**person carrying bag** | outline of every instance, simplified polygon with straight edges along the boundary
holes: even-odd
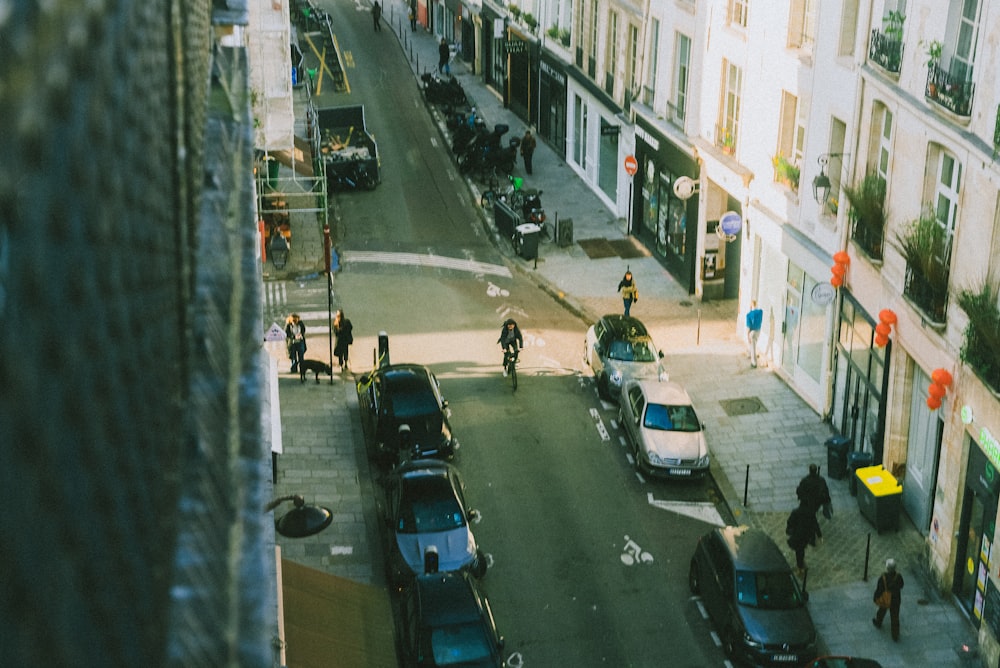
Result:
[[[881,627],[886,614],[890,614],[890,624],[892,639],[898,642],[900,634],[899,614],[901,601],[901,590],[904,585],[903,577],[897,572],[895,560],[890,558],[886,562],[885,572],[880,577],[873,596],[873,601],[878,607],[876,614],[872,621],[873,625],[877,628]]]

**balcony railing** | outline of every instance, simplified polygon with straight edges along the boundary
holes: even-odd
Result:
[[[880,261],[883,259],[883,250],[884,230],[874,225],[866,224],[866,221],[859,219],[852,209],[850,217],[852,226],[852,238],[858,246],[871,260]]]
[[[947,281],[943,281],[943,285],[932,283],[925,276],[908,265],[907,267],[903,294],[909,301],[926,315],[930,322],[943,325],[946,321],[947,302],[948,298]]]
[[[937,63],[933,63],[928,66],[927,80],[925,90],[925,98],[958,116],[965,117],[970,117],[974,93],[974,83],[962,79],[951,74],[948,69],[942,67]]]
[[[900,70],[903,51],[903,44],[900,39],[891,37],[874,28],[872,32],[869,48],[869,59],[884,70],[894,74],[899,74]]]

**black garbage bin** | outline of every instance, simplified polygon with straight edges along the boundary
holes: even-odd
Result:
[[[873,465],[873,454],[861,451],[849,452],[848,459],[848,467],[849,489],[852,496],[857,496],[858,490],[858,479],[855,474],[858,469],[868,467]]]
[[[502,237],[507,238],[512,238],[515,233],[515,227],[523,222],[520,214],[503,201],[498,199],[494,201],[494,218],[495,224]]]
[[[838,435],[830,438],[825,442],[828,452],[827,473],[830,478],[840,480],[845,478],[847,474],[847,459],[851,446],[851,439],[844,436]]]
[[[537,258],[538,241],[541,227],[533,223],[526,223],[516,226],[515,243],[514,241],[515,251],[524,259],[530,260]]]

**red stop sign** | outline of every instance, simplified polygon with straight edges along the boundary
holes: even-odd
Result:
[[[632,176],[636,174],[638,168],[638,164],[636,158],[632,155],[628,155],[624,161],[624,168],[628,175]]]

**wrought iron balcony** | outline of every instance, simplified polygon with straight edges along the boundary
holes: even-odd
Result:
[[[925,98],[959,117],[971,117],[971,110],[974,94],[975,83],[953,75],[945,68],[936,63],[932,63],[928,67],[927,80],[925,90]]]
[[[852,208],[850,216],[852,227],[852,238],[858,246],[871,260],[879,262],[883,259],[883,249],[884,231],[879,225],[874,225],[867,221],[859,218]]]
[[[899,75],[903,51],[903,44],[901,39],[887,35],[876,29],[872,29],[868,58],[885,71]]]
[[[904,288],[903,293],[905,298],[921,311],[931,323],[942,324],[946,322],[946,316],[948,296],[947,279],[940,281],[930,281],[921,273],[908,264],[906,271]]]

